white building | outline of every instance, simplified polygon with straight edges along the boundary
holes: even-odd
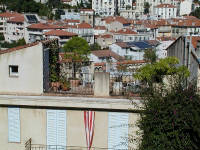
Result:
[[[7,20],[8,20],[14,17],[21,16],[21,14],[13,12],[4,12],[6,13],[1,13],[0,16],[0,33],[5,33],[6,32],[7,24]]]
[[[0,85],[4,85],[5,86],[0,86],[0,91],[4,93],[26,93],[39,94],[43,93],[43,48],[42,43],[31,43],[33,44],[26,45],[22,47],[18,47],[2,51],[0,51],[0,69],[1,67],[0,76],[1,76],[0,81]],[[33,59],[33,58],[37,58],[38,59]]]
[[[161,5],[157,5],[154,12],[154,16],[155,14],[159,19],[163,19],[176,18],[177,14],[177,9],[174,5],[168,4],[159,4]]]
[[[43,23],[36,23],[38,24],[33,24],[27,27],[26,28],[26,32],[25,39],[27,43],[31,43],[37,41],[43,40],[44,36],[43,38],[44,33],[49,31],[53,29],[60,29],[62,28],[56,25],[47,24]]]
[[[117,3],[116,2],[118,1],[114,0],[93,0],[92,3],[92,9],[94,10],[96,15],[105,16],[113,16],[116,12],[116,7]]]
[[[73,26],[69,27],[67,30],[68,32],[72,32],[78,34],[78,36],[84,38],[89,44],[93,44],[94,42],[94,30],[92,26],[90,24],[86,23],[80,23],[80,24]]]
[[[73,37],[75,36],[79,36],[77,34],[69,32],[62,30],[50,30],[52,31],[45,32],[44,35],[45,38],[50,40],[51,39],[58,39],[60,47],[61,46],[62,46],[69,40]]]
[[[181,1],[180,4],[180,16],[185,15],[189,15],[192,11],[192,1],[190,0],[184,0],[186,1]]]
[[[24,38],[25,36],[25,28],[24,19],[24,15],[23,15],[16,17],[12,18],[9,20],[7,22],[6,27],[7,25],[6,30],[4,34],[5,40],[6,41],[12,43],[12,42],[17,41],[20,39]]]

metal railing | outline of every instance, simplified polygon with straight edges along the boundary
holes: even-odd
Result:
[[[123,73],[110,74],[110,95],[113,96],[129,96],[136,95],[138,94],[140,89],[139,88],[138,81],[133,77],[132,73],[128,73],[127,71],[127,73],[123,72]]]
[[[31,148],[30,150],[86,150],[90,149],[88,147],[74,146],[68,146],[52,145],[43,145],[33,144],[32,143]],[[126,149],[121,149],[115,148],[111,149],[107,148],[91,147],[90,150],[128,150]]]
[[[52,92],[64,94],[73,94],[88,95],[92,95],[94,90],[94,75],[91,73],[75,73],[77,74],[69,73],[64,73],[60,79],[60,81],[58,82],[53,82],[50,84],[50,88],[49,92]]]

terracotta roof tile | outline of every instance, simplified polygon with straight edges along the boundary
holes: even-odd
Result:
[[[23,15],[16,12],[6,12],[4,13],[0,13],[0,17],[3,17],[7,18],[20,16]]]
[[[77,27],[77,28],[81,29],[85,28],[83,29],[88,29],[93,27],[89,24],[87,23],[80,23],[82,24],[78,24]]]
[[[138,33],[130,29],[122,29],[116,32],[114,33],[117,34],[138,34]]]
[[[44,33],[46,34],[45,35],[59,36],[71,36],[69,37],[73,36],[77,36],[77,34],[70,32],[69,32],[62,30],[52,30]]]
[[[112,57],[117,60],[120,61],[118,60],[122,60],[125,58],[121,56],[114,52],[110,50],[97,50],[95,51],[90,52],[94,55],[98,57]]]
[[[33,24],[27,27],[27,28],[32,29],[59,29],[62,28],[56,25],[48,24],[40,23],[36,23],[38,24]]]
[[[24,16],[16,16],[18,17],[14,17],[8,20],[8,22],[22,23],[24,22]]]
[[[106,30],[106,27],[104,26],[95,26],[94,29],[97,30]]]
[[[113,36],[110,34],[105,34],[101,35],[97,35],[94,37],[99,38],[104,38],[104,39],[108,38],[112,38]]]
[[[170,4],[160,4],[155,7],[159,8],[176,8],[174,5]]]

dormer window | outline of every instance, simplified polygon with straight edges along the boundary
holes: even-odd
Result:
[[[9,65],[9,76],[12,77],[18,77],[19,73],[18,70],[18,66],[16,65]]]

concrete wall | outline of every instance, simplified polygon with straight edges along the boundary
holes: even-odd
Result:
[[[9,53],[1,54],[0,57],[0,69],[1,67],[0,76],[0,92],[3,93],[28,93],[39,94],[43,93],[43,50],[41,42],[40,44],[30,47],[15,51]],[[9,76],[9,65],[18,65],[18,70],[19,74],[17,77],[13,77]]]
[[[8,150],[19,149],[24,150],[24,143],[30,138],[32,138],[32,144],[42,144],[46,145],[46,113],[47,109],[31,108],[20,108],[20,122],[21,126],[20,128],[21,138],[20,143],[8,143],[8,111],[7,107],[0,107],[0,144],[2,150]],[[66,116],[67,118],[67,146],[75,146],[86,147],[86,142],[84,122],[84,114],[83,110],[66,110],[67,114]],[[95,125],[93,143],[92,147],[96,147],[107,148],[108,146],[108,111],[95,111]],[[129,134],[136,136],[135,132],[139,129],[136,125],[137,121],[139,118],[139,114],[133,113],[129,113]],[[138,146],[134,143],[130,145],[133,147]]]
[[[94,81],[95,85],[94,94],[96,96],[109,96],[109,90],[110,92],[109,88],[110,78],[110,74],[108,73],[100,72],[96,72],[95,75],[95,83]]]

